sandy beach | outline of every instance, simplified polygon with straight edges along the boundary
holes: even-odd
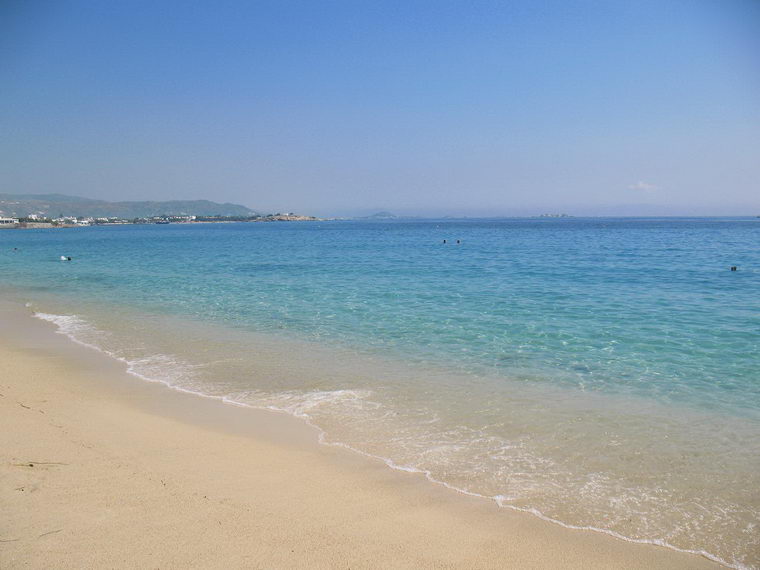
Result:
[[[489,501],[465,496],[432,484],[420,476],[393,471],[382,464],[341,449],[318,444],[316,431],[286,415],[236,407],[141,381],[127,374],[119,363],[54,333],[54,326],[34,320],[24,308],[5,304],[0,306],[0,568],[16,568],[680,568],[713,568],[719,566],[701,557],[654,546],[628,543],[599,533],[566,529],[528,514],[501,509]]]

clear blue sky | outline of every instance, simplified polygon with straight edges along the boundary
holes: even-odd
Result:
[[[0,192],[29,193],[58,192],[110,199],[208,199],[239,202],[264,211],[287,210],[320,214],[361,214],[384,208],[399,213],[502,215],[563,211],[574,214],[760,214],[760,2],[756,0],[699,0],[451,2],[288,1],[260,2],[49,2],[1,0],[0,5]]]

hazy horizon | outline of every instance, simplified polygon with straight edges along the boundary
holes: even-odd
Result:
[[[517,216],[562,213],[573,215],[760,215],[760,4],[749,0],[604,3],[580,1],[402,3],[276,2],[201,4],[134,2],[119,4],[77,1],[54,4],[14,2],[0,6],[0,124],[0,193],[58,193],[110,200],[209,200],[239,203],[260,211],[291,211],[322,216],[357,216],[386,210],[398,215],[457,216]]]

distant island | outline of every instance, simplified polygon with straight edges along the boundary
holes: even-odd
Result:
[[[360,219],[371,220],[380,220],[393,219],[397,219],[399,216],[387,211],[381,211],[371,215],[360,218]]]
[[[137,223],[222,222],[245,221],[310,221],[318,218],[291,213],[262,214],[242,205],[230,203],[218,203],[206,200],[142,201],[123,201],[115,202],[58,194],[12,194],[0,193],[0,217],[3,227],[39,227]]]

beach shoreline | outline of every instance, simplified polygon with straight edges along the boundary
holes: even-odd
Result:
[[[338,448],[318,445],[318,431],[285,414],[236,407],[129,377],[122,364],[55,334],[52,325],[32,319],[24,307],[3,303],[0,331],[0,423],[3,517],[0,523],[0,563],[3,568],[80,567],[128,567],[393,568],[652,568],[714,568],[719,566],[705,558],[650,545],[630,543],[601,534],[564,528],[525,514],[498,508],[491,500],[469,497],[429,483],[420,475],[393,471],[381,463]]]

